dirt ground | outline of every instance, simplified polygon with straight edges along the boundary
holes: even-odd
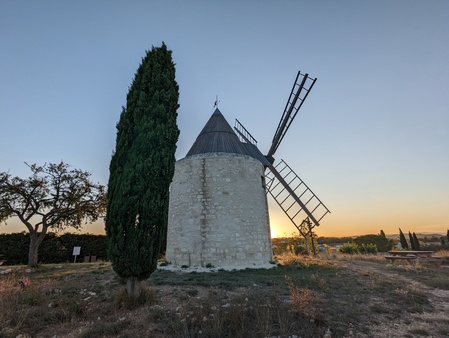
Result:
[[[72,264],[44,266],[36,270],[28,270],[24,267],[3,267],[0,276],[0,337],[218,337],[449,337],[449,267],[397,265],[386,262],[381,258],[334,257],[320,259],[296,258],[272,269],[229,271],[192,272],[156,271],[144,284],[146,297],[137,304],[127,303],[122,282],[113,271],[109,263]],[[24,288],[16,283],[25,277],[29,279],[30,285]]]
[[[396,269],[390,269],[376,262],[362,261],[346,261],[343,266],[354,274],[358,279],[369,283],[369,279],[375,276],[389,282],[401,285],[394,291],[407,295],[407,290],[414,290],[425,295],[428,299],[430,307],[422,311],[410,312],[406,311],[402,312],[400,316],[393,316],[389,313],[379,313],[379,317],[369,327],[369,337],[415,337],[419,336],[434,337],[449,337],[449,289],[449,279],[446,280],[446,289],[442,289],[437,287],[432,287],[409,276],[403,275],[401,269],[417,272],[419,275],[419,269],[409,265],[397,266]],[[366,300],[366,305],[374,307],[381,302],[388,309],[388,300],[372,297]],[[441,266],[442,274],[447,278],[448,274],[449,266]],[[356,336],[353,331],[353,336]]]

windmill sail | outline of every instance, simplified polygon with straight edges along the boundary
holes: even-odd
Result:
[[[303,212],[311,219],[317,227],[320,221],[327,214],[331,212],[312,191],[287,164],[283,159],[277,166],[270,166],[266,172],[266,188],[281,208],[297,228],[303,220]]]
[[[266,155],[269,161],[273,163],[273,156],[280,144],[291,124],[309,93],[315,83],[316,79],[309,77],[307,73],[302,75],[300,71],[298,71],[297,75],[288,100],[287,101],[283,114],[274,136],[271,147]]]
[[[244,126],[237,120],[234,127],[234,131],[251,156],[260,160],[263,164],[265,168],[265,180],[267,195],[269,192],[281,208],[298,229],[303,222],[305,213],[307,218],[311,220],[315,226],[319,226],[319,223],[330,211],[312,191],[287,164],[283,159],[275,167],[273,156],[279,146],[291,124],[316,81],[316,78],[312,78],[307,74],[302,74],[298,71],[296,78],[282,116],[276,131],[270,149],[264,157],[257,147],[257,142]]]

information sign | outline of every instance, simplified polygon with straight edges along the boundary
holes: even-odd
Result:
[[[76,262],[76,258],[79,254],[80,256],[81,247],[77,246],[73,248],[74,263]]]

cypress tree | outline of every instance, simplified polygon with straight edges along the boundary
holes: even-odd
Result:
[[[443,236],[441,239],[441,243],[444,248],[445,246],[449,245],[449,230],[447,230],[447,233],[445,237]]]
[[[413,237],[410,231],[409,232],[409,238],[411,249],[412,250],[417,250],[415,246],[415,241],[414,243]]]
[[[420,244],[418,239],[414,231],[413,234],[413,241],[415,249],[416,250],[420,250]]]
[[[401,246],[404,249],[408,249],[408,244],[404,235],[401,229],[399,227],[399,235]]]
[[[384,237],[385,239],[386,237],[385,232],[382,230],[380,230],[380,236]]]
[[[169,187],[174,173],[175,153],[179,132],[176,121],[178,105],[179,89],[175,79],[175,66],[172,60],[171,53],[163,42],[161,47],[152,47],[151,51],[147,51],[136,73],[126,98],[126,107],[122,107],[122,111],[117,127],[116,148],[110,163],[110,175],[108,185],[108,203],[106,219],[106,230],[108,246],[108,256],[116,273],[127,281],[127,291],[129,296],[138,297],[141,291],[140,281],[148,278],[157,268],[157,260],[165,240],[168,215],[168,207]]]

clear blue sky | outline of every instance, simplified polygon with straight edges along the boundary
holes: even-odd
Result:
[[[403,231],[447,232],[449,220],[449,1],[380,0],[376,1],[75,1],[4,1],[0,2],[0,85],[1,147],[0,170],[19,176],[28,176],[29,170],[23,163],[65,162],[92,173],[94,180],[107,185],[110,157],[115,146],[116,126],[130,84],[145,51],[164,42],[173,52],[180,92],[178,159],[183,157],[212,113],[216,94],[220,100],[219,108],[232,126],[237,117],[257,140],[262,151],[267,151],[298,69],[319,79],[280,147],[276,157],[285,159],[332,211],[317,230],[318,235],[353,235],[378,232],[395,233],[400,226]],[[278,235],[290,234],[295,230],[270,201],[273,226]],[[1,225],[0,231],[17,231],[11,220],[8,226]],[[102,232],[103,224],[85,228],[91,232]]]

